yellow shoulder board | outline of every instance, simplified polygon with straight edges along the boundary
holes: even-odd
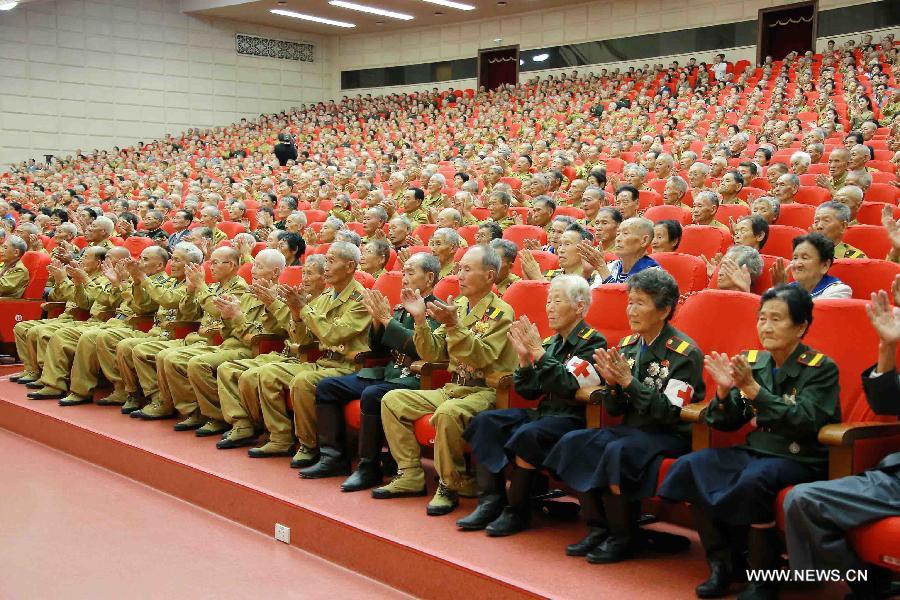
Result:
[[[825,359],[825,355],[821,353],[811,352],[805,352],[798,357],[797,362],[802,365],[812,367],[817,367],[821,366]]]
[[[627,336],[621,340],[619,346],[624,347],[634,344],[638,340],[640,336],[637,334],[633,334],[628,336]]]
[[[754,364],[759,359],[759,355],[760,351],[758,350],[748,350],[743,353],[749,364]]]
[[[495,308],[490,308],[486,311],[486,315],[491,319],[495,320],[501,316],[503,312],[501,308],[497,307],[493,307]]]
[[[356,301],[361,301],[362,299],[362,295],[357,291],[353,292],[349,298],[349,300]]]
[[[549,336],[543,339],[542,345],[546,345],[550,344],[554,336]]]
[[[691,345],[690,343],[686,341],[676,337],[672,337],[667,340],[665,347],[677,353],[685,356],[687,352]]]
[[[580,334],[579,337],[586,340],[591,338],[590,337],[596,332],[593,328],[589,328]]]
[[[862,257],[863,256],[863,252],[857,249],[851,250],[848,257],[853,259]]]
[[[544,275],[548,277],[552,277],[556,275],[559,271],[559,269],[553,269],[546,271]]]

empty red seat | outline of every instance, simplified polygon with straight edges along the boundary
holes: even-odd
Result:
[[[542,247],[547,243],[547,235],[545,230],[541,227],[530,225],[511,225],[503,233],[503,239],[513,241],[521,251],[524,247],[524,241],[528,239],[533,239],[538,241]]]
[[[900,207],[894,206],[888,203],[872,202],[863,202],[857,214],[856,219],[860,224],[875,225],[882,225],[882,212],[885,206],[891,206],[893,217],[896,220],[900,219]]]
[[[705,261],[697,256],[676,252],[653,253],[652,258],[658,262],[663,269],[673,276],[678,284],[680,294],[684,295],[694,293],[706,288],[708,283],[707,268]]]
[[[570,216],[576,219],[581,219],[585,218],[585,213],[583,209],[577,207],[571,206],[557,206],[554,216]]]
[[[793,255],[793,238],[804,235],[809,231],[796,227],[780,225],[770,225],[769,230],[769,236],[761,251],[766,254],[781,257],[790,260]]]
[[[749,207],[739,204],[720,204],[715,217],[718,221],[726,225],[730,225],[730,220],[737,220],[742,217],[747,216],[751,213]]]
[[[692,217],[690,211],[682,207],[670,205],[663,205],[659,206],[652,206],[645,211],[643,217],[655,222],[663,220],[674,220],[679,222],[683,225],[687,225],[691,223]]]
[[[503,296],[503,300],[509,304],[513,309],[517,319],[522,316],[527,316],[537,327],[542,337],[551,336],[553,332],[549,325],[546,310],[546,305],[550,282],[522,280],[512,284]]]
[[[710,258],[720,252],[724,252],[732,243],[732,236],[718,227],[699,225],[686,225],[683,230],[682,240],[678,250],[682,253],[689,254],[696,256],[704,255]]]
[[[370,274],[361,270],[357,270],[354,274],[354,278],[362,284],[365,288],[370,289],[374,286],[374,277]]]
[[[242,277],[248,284],[252,284],[252,272],[253,262],[249,263],[246,263],[240,266],[238,270],[238,276]]]
[[[282,284],[292,286],[299,286],[302,282],[302,266],[287,266],[279,277],[279,283]]]
[[[778,225],[797,227],[808,231],[814,219],[815,211],[815,206],[798,202],[780,205],[780,214],[777,220]]]
[[[592,289],[591,305],[585,319],[587,323],[604,335],[610,348],[618,345],[620,340],[631,333],[626,311],[628,296],[626,284],[605,284]]]
[[[865,194],[865,200],[871,202],[880,202],[889,203],[895,205],[900,197],[900,190],[887,183],[872,183],[870,187]]]
[[[838,278],[853,289],[853,298],[860,299],[869,299],[872,293],[882,290],[890,290],[891,283],[897,274],[900,274],[900,265],[888,261],[869,258],[870,259],[837,259],[828,273]]]
[[[826,189],[813,186],[801,185],[794,198],[797,202],[814,206],[817,206],[831,199],[831,193]]]
[[[469,226],[464,226],[457,229],[457,232],[470,246],[476,244],[476,236],[479,226],[477,225],[467,225]]]
[[[325,210],[312,209],[302,210],[307,219],[307,223],[324,222],[327,218],[328,214]]]
[[[395,271],[388,271],[384,273],[375,281],[372,289],[380,291],[388,300],[392,307],[400,303],[400,298],[402,287],[402,273]]]
[[[449,275],[442,278],[435,287],[433,293],[439,299],[446,302],[451,297],[455,299],[460,294],[459,281],[457,275]]]

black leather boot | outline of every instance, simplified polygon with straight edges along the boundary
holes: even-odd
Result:
[[[353,492],[373,488],[383,483],[383,472],[381,466],[381,452],[383,436],[380,416],[374,415],[361,414],[360,420],[359,443],[358,450],[360,459],[356,470],[341,485],[341,492]]]
[[[602,505],[607,518],[609,535],[600,545],[587,554],[587,562],[594,564],[606,564],[624,561],[632,555],[632,544],[633,534],[636,524],[636,516],[629,500],[626,496],[606,493],[602,497]]]
[[[503,473],[494,474],[479,462],[476,466],[476,482],[478,490],[478,504],[474,511],[464,518],[459,519],[456,523],[459,528],[466,531],[472,531],[483,530],[492,522],[500,516],[506,503],[505,480]]]
[[[345,425],[342,406],[334,403],[316,404],[316,410],[320,458],[316,464],[300,470],[299,477],[304,478],[323,478],[339,476],[346,476],[350,474],[350,462],[345,453],[344,442]]]
[[[691,507],[698,533],[706,554],[710,572],[709,578],[694,589],[698,598],[719,598],[727,596],[733,579],[733,564],[731,558],[731,549],[726,528],[718,524],[704,511],[703,507],[692,505]]]
[[[530,507],[530,497],[531,487],[536,474],[535,470],[514,466],[510,481],[510,487],[507,493],[508,499],[508,504],[497,518],[486,527],[486,533],[492,537],[501,537],[513,535],[529,528],[531,512]]]
[[[751,528],[748,535],[748,559],[749,567],[758,572],[764,570],[773,570],[777,568],[779,555],[782,544],[775,526],[766,528]],[[777,600],[777,583],[766,581],[768,582],[752,582],[737,596],[738,600]]]
[[[587,492],[578,494],[579,503],[588,528],[588,534],[579,541],[566,547],[566,555],[571,556],[585,556],[600,545],[609,535],[605,515],[603,511],[599,496],[596,490],[591,490]]]

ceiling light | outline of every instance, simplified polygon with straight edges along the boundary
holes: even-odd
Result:
[[[318,17],[314,16],[287,10],[271,9],[270,12],[275,14],[328,25],[346,28],[353,28],[357,26],[355,24]]]
[[[0,11],[7,11],[11,10],[17,6],[19,2],[17,1],[11,1],[9,2],[4,2],[0,3]]]
[[[330,0],[329,4],[333,6],[344,8],[391,18],[403,20],[411,20],[415,17],[411,15],[363,5],[343,0]]]
[[[426,2],[447,7],[456,9],[470,11],[468,10],[473,10],[477,7],[471,5],[453,1],[449,0],[423,0]]]
[[[520,59],[520,66],[525,64],[525,61],[522,59]]]
[[[532,57],[532,60],[536,62],[542,62],[548,59],[550,54],[544,53],[540,54],[539,54]]]

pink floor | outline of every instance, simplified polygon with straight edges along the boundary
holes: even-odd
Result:
[[[232,598],[248,593],[261,598],[336,598],[359,597],[396,598],[407,597],[400,592],[167,495],[113,473],[0,429],[0,481],[4,482],[0,510],[0,598],[110,599],[115,598]]]

